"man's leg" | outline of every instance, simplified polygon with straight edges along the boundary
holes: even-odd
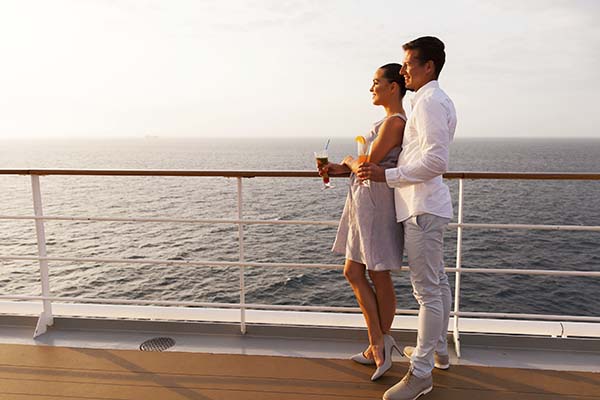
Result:
[[[412,356],[413,374],[418,377],[425,377],[430,375],[434,365],[433,352],[439,347],[442,351],[441,335],[442,331],[446,332],[451,298],[446,276],[441,272],[443,268],[443,230],[450,220],[429,214],[423,214],[404,221],[405,235],[405,244],[408,257],[413,293],[420,305],[417,344]]]
[[[440,355],[448,355],[447,339],[449,318],[452,304],[452,294],[447,275],[444,270],[443,260],[440,265],[439,276],[441,295],[443,307],[443,318],[441,335],[435,350]]]

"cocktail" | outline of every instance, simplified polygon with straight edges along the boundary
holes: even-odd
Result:
[[[326,149],[315,152],[314,154],[317,164],[318,168],[320,169],[326,165],[328,164],[328,154]],[[327,189],[335,187],[330,183],[330,180],[329,175],[325,172],[322,173],[322,178],[324,186],[323,185],[322,189]]]
[[[364,136],[360,135],[355,138],[357,145],[358,163],[364,163],[369,161],[369,144]],[[359,181],[359,185],[365,186],[369,186],[369,180]]]

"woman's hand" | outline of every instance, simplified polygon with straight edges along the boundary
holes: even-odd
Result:
[[[318,166],[319,174],[321,177],[323,174],[327,174],[331,176],[342,175],[349,173],[349,169],[346,165],[333,163],[329,163],[319,168]]]
[[[356,174],[360,165],[357,159],[354,159],[354,157],[350,155],[348,155],[343,159],[342,164],[346,166],[351,171]]]

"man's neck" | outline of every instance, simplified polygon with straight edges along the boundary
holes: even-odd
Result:
[[[414,91],[417,92],[423,87],[429,84],[430,82],[437,81],[437,79],[433,78],[429,80],[424,83],[416,90]]]

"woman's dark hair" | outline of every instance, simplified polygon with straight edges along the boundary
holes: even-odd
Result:
[[[384,71],[383,77],[390,82],[396,82],[400,89],[400,98],[402,99],[406,93],[406,89],[404,77],[400,73],[402,66],[401,64],[393,63],[389,63],[379,68]]]

